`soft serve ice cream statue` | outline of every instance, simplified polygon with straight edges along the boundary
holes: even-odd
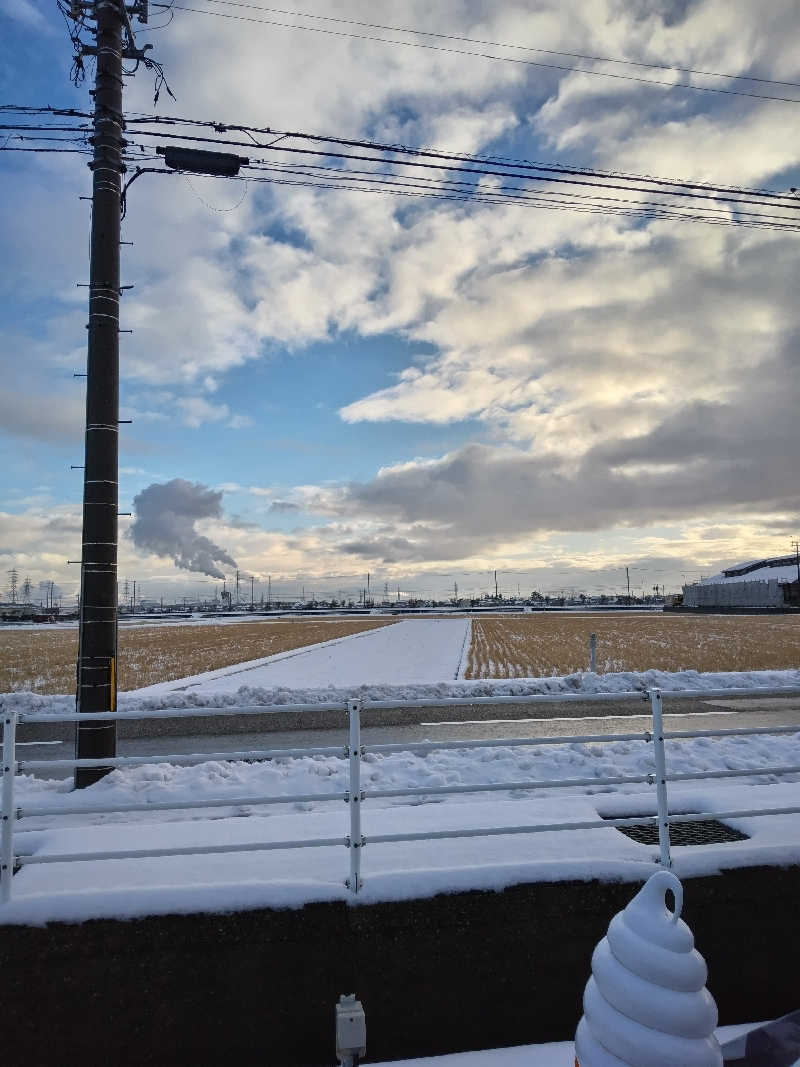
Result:
[[[577,1067],[722,1067],[723,1057],[714,1033],[717,1022],[717,1007],[706,987],[707,969],[704,959],[694,947],[693,933],[680,918],[684,891],[677,877],[665,869],[653,875],[624,910],[612,919],[607,934],[597,946],[592,957],[592,974],[584,990],[584,1013],[576,1033],[575,1047]],[[674,912],[667,908],[665,894],[671,889],[675,902]]]

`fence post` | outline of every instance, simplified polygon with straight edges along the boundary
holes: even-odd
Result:
[[[590,672],[596,673],[596,663],[597,641],[596,633],[590,633],[590,642],[589,646],[590,652]]]
[[[660,689],[654,687],[650,692],[653,727],[653,738],[656,775],[656,788],[660,858],[661,865],[669,870],[672,866],[670,851],[669,816],[664,742],[663,711],[662,693]]]
[[[361,860],[361,850],[363,843],[361,828],[361,807],[362,797],[360,777],[361,763],[361,725],[360,720],[361,700],[349,700],[347,703],[349,719],[349,794],[348,798],[350,817],[350,833],[349,837],[350,859],[350,875],[346,883],[348,887],[355,895],[362,886],[360,874]]]
[[[14,783],[16,767],[16,754],[15,750],[16,738],[17,712],[3,711],[3,769],[2,792],[2,828],[0,832],[0,902],[7,903],[11,898],[11,889],[15,863],[13,838],[15,817],[14,796]]]

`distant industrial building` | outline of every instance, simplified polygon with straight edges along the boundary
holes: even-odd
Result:
[[[790,555],[749,561],[723,570],[718,574],[683,587],[683,605],[685,609],[733,611],[755,609],[790,610],[800,609],[800,582],[798,578],[798,562],[796,556]]]
[[[45,622],[54,621],[60,617],[60,610],[58,606],[47,608],[29,603],[9,602],[0,602],[0,622]]]

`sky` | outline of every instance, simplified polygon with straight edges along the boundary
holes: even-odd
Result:
[[[269,574],[274,592],[340,595],[366,585],[406,597],[494,591],[494,570],[504,593],[624,593],[627,565],[633,590],[673,589],[743,559],[786,553],[800,531],[796,415],[800,393],[799,234],[485,203],[413,199],[339,190],[234,183],[203,177],[145,175],[131,188],[124,230],[122,328],[121,419],[120,511],[120,581],[134,580],[144,597],[208,596],[238,569],[259,593]],[[136,32],[163,66],[175,101],[162,90],[155,112],[196,118],[783,191],[800,184],[799,104],[687,89],[676,81],[800,98],[800,89],[582,61],[586,67],[667,81],[656,85],[562,69],[577,62],[524,47],[800,82],[796,42],[800,15],[792,0],[530,0],[526,2],[310,0],[284,15],[198,0]],[[0,478],[0,580],[13,567],[34,585],[53,579],[67,598],[77,592],[82,484],[84,387],[86,306],[90,177],[82,155],[0,154],[0,221],[6,255],[0,286]],[[88,108],[90,81],[70,84],[71,46],[54,0],[5,0],[0,15],[0,102]],[[541,66],[309,31],[309,26],[462,48],[475,46],[309,18],[308,14],[378,23],[514,45],[476,50],[552,64]],[[142,68],[125,82],[125,109],[153,114],[154,76]],[[260,24],[219,17],[220,11],[264,19]]]

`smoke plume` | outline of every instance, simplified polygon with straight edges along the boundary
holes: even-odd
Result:
[[[235,569],[237,563],[224,549],[196,531],[195,524],[198,520],[222,517],[222,492],[213,490],[199,483],[192,483],[182,479],[174,479],[166,483],[150,485],[133,499],[136,517],[130,531],[134,544],[140,549],[164,556],[171,556],[177,567],[219,578],[225,577],[217,564],[223,564]]]

